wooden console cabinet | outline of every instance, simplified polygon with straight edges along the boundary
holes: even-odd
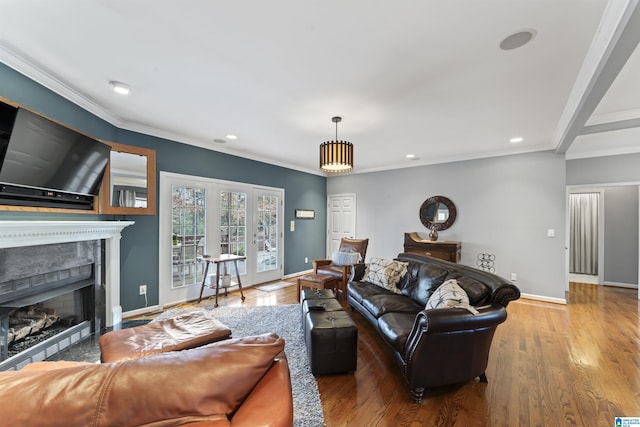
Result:
[[[452,262],[459,262],[461,255],[461,242],[453,241],[429,241],[431,240],[421,238],[416,232],[404,233],[404,252],[430,256]]]

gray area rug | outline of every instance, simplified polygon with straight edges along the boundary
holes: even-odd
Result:
[[[285,351],[290,369],[293,399],[294,426],[304,426],[315,427],[324,425],[324,418],[322,406],[316,380],[311,372],[307,356],[301,324],[300,304],[291,305],[269,306],[228,307],[187,309],[176,308],[163,313],[156,319],[162,319],[171,317],[195,310],[203,310],[207,316],[213,317],[221,321],[231,329],[233,337],[257,335],[274,332],[285,340]]]

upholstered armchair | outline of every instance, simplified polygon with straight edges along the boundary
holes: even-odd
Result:
[[[366,254],[369,239],[356,239],[342,238],[338,251],[333,254],[331,259],[322,259],[313,261],[313,270],[315,274],[323,274],[330,275],[339,279],[338,292],[345,296],[346,289],[346,285],[349,279],[351,272],[351,265],[360,262],[364,262]]]

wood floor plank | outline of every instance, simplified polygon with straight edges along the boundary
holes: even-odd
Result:
[[[343,305],[358,327],[358,368],[355,374],[317,376],[327,426],[476,426],[480,427],[517,426],[612,426],[615,416],[640,417],[640,340],[637,290],[585,284],[571,283],[565,305],[522,299],[511,303],[507,308],[508,318],[496,331],[487,368],[488,383],[473,381],[464,384],[427,391],[423,403],[417,404],[412,402],[392,352],[371,326],[359,313],[350,311],[343,301]],[[269,292],[249,288],[245,290],[245,305],[297,304],[296,286]],[[220,305],[241,305],[238,294],[233,292],[221,299]]]

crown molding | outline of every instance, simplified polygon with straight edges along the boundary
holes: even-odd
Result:
[[[16,71],[89,112],[117,127],[121,125],[122,121],[120,118],[91,99],[85,96],[69,85],[61,80],[51,73],[47,71],[35,61],[20,53],[9,45],[6,41],[0,41],[0,61]]]

